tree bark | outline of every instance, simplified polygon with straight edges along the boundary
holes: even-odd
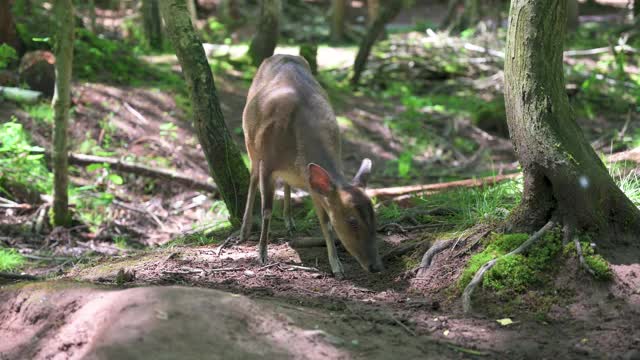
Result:
[[[567,31],[571,33],[576,31],[578,27],[579,23],[579,6],[577,0],[568,0],[567,11]]]
[[[633,3],[633,10],[632,8],[633,18],[634,22],[638,23],[640,20],[640,1],[638,0],[634,0]]]
[[[142,0],[142,10],[143,28],[146,39],[151,49],[158,50],[162,50],[162,26],[160,14],[159,0]]]
[[[94,33],[96,32],[96,15],[95,0],[89,0],[88,2],[88,6],[90,22],[90,31]]]
[[[380,0],[367,0],[367,26],[371,26],[375,20],[379,15],[380,9]]]
[[[482,10],[480,0],[464,0],[464,8],[462,12],[454,15],[453,20],[450,25],[450,30],[457,33],[473,26],[479,22],[482,16]],[[458,7],[459,2],[456,2],[456,4],[449,4]]]
[[[346,4],[345,0],[332,0],[331,15],[331,39],[333,43],[338,43],[344,40],[345,26],[345,22]]]
[[[364,70],[370,53],[375,42],[380,36],[384,32],[386,24],[395,18],[403,7],[403,0],[391,0],[382,6],[378,17],[368,29],[367,33],[361,42],[359,48],[354,64],[354,72],[351,79],[351,84],[356,87]]]
[[[637,261],[639,243],[636,236],[640,231],[640,212],[614,183],[603,163],[586,140],[576,122],[566,94],[563,73],[563,45],[567,16],[567,0],[513,0],[511,4],[506,48],[505,71],[505,97],[507,117],[510,134],[524,174],[524,192],[521,204],[511,213],[510,222],[515,229],[527,231],[539,228],[554,216],[582,231],[594,234],[592,238],[612,261],[635,256]]]
[[[12,47],[20,54],[22,53],[22,44],[18,36],[17,31],[13,17],[12,6],[14,1],[6,0],[0,0],[0,44],[7,44]]]
[[[277,44],[279,33],[279,21],[281,9],[281,0],[261,0],[259,23],[249,49],[249,54],[255,66],[259,66],[263,60],[273,55],[275,49]]]
[[[187,6],[192,24],[194,27],[194,29],[197,29],[197,11],[196,0],[186,0]]]
[[[166,26],[166,31],[173,46],[181,66],[193,106],[194,126],[209,166],[209,170],[229,211],[231,223],[239,226],[243,213],[243,208],[246,202],[249,179],[248,171],[225,123],[218,98],[213,77],[201,43],[191,23],[186,5],[185,0],[162,0],[161,9]]]
[[[54,93],[52,104],[54,111],[52,164],[54,176],[52,212],[53,211],[52,221],[54,226],[70,226],[71,218],[68,209],[68,156],[67,133],[69,117],[71,75],[72,71],[75,20],[72,0],[54,0],[55,35],[55,54],[56,58],[55,69],[56,75]]]

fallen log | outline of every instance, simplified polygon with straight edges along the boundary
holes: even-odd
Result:
[[[0,97],[2,97],[15,102],[22,103],[31,104],[35,103],[41,99],[43,94],[42,92],[25,89],[12,87],[6,87],[0,86]]]
[[[406,186],[371,189],[366,190],[367,195],[371,197],[393,197],[410,194],[418,194],[428,192],[438,191],[460,187],[475,187],[495,184],[502,181],[516,178],[522,174],[520,173],[500,175],[474,179],[461,180],[434,184],[412,185]]]
[[[153,168],[138,164],[123,161],[119,159],[113,158],[90,155],[73,153],[69,153],[69,164],[83,166],[94,164],[108,164],[111,169],[123,172],[131,173],[142,176],[173,182],[198,190],[213,192],[217,192],[217,185],[178,173],[170,170],[158,168]]]

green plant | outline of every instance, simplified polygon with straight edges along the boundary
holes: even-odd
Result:
[[[16,118],[12,117],[11,121],[0,124],[0,192],[3,192],[10,197],[12,197],[11,191],[5,187],[15,184],[20,184],[29,190],[41,194],[50,193],[52,181],[52,175],[48,170],[44,162],[43,148],[31,145],[29,135],[20,123],[16,122]]]
[[[25,259],[23,256],[14,249],[0,249],[0,271],[5,271],[14,270],[20,267],[24,263]]]
[[[163,137],[172,139],[176,139],[177,137],[177,132],[178,128],[175,124],[171,122],[167,122],[167,123],[162,124],[159,126],[160,130],[160,135]]]
[[[53,123],[54,116],[54,112],[51,104],[47,103],[39,103],[34,105],[26,105],[25,109],[30,116],[37,121],[49,125]]]
[[[18,59],[17,53],[15,49],[7,44],[1,44],[0,47],[0,70],[7,68],[10,63],[14,60]]]

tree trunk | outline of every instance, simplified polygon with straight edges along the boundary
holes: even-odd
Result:
[[[345,26],[345,22],[346,4],[345,0],[332,0],[331,15],[331,39],[333,43],[338,43],[344,40]]]
[[[12,47],[20,54],[22,53],[22,45],[17,33],[17,31],[13,17],[12,9],[13,1],[7,0],[0,0],[0,44],[7,44]]]
[[[454,21],[457,17],[458,13],[458,7],[462,4],[463,0],[449,0],[446,14],[440,26],[442,28],[446,28],[450,26]]]
[[[90,24],[90,31],[94,33],[96,32],[96,17],[95,0],[89,0],[88,3],[89,12]]]
[[[300,45],[299,55],[305,59],[309,64],[311,71],[312,75],[317,75],[318,66],[317,61],[318,44],[310,42],[305,42]]]
[[[626,261],[619,254],[626,254],[628,260],[634,255],[637,262],[639,243],[636,236],[640,231],[640,212],[614,183],[603,163],[584,137],[576,122],[568,101],[563,76],[563,45],[567,14],[567,0],[513,0],[511,4],[505,59],[505,97],[507,117],[510,134],[524,173],[524,193],[521,203],[510,216],[510,222],[515,229],[529,231],[543,226],[553,215],[573,227],[593,234],[601,252],[619,261]],[[619,251],[625,246],[634,247],[630,248]]]
[[[194,126],[209,166],[209,170],[229,211],[231,223],[235,226],[239,225],[242,218],[244,206],[246,202],[249,179],[248,171],[225,123],[217,95],[214,80],[201,43],[191,24],[188,11],[184,0],[162,0],[161,9],[166,26],[168,36],[176,52],[187,86],[193,106]]]
[[[578,27],[579,23],[579,6],[577,0],[568,0],[567,11],[567,31],[571,33],[576,31]]]
[[[281,4],[280,0],[261,0],[259,23],[249,49],[249,54],[255,66],[259,66],[263,60],[273,55],[275,49],[277,44],[279,33],[279,20],[281,9]]]
[[[638,0],[634,0],[633,3],[633,21],[637,23],[640,19],[640,1]]]
[[[375,20],[379,15],[380,9],[380,0],[368,0],[367,3],[367,26],[371,26]]]
[[[52,165],[54,174],[52,216],[53,226],[70,226],[71,218],[68,209],[68,156],[67,133],[69,117],[71,75],[72,71],[74,34],[75,26],[73,5],[71,0],[54,0],[55,37],[55,54],[56,58],[55,69],[56,76],[54,93],[52,104],[54,111],[53,138]]]
[[[187,6],[192,24],[194,27],[194,29],[197,29],[197,11],[196,0],[186,0]]]
[[[352,86],[357,86],[363,71],[364,71],[370,53],[375,42],[380,36],[384,32],[386,24],[395,18],[403,7],[403,0],[390,0],[389,2],[384,4],[380,10],[380,13],[378,17],[368,29],[366,35],[362,40],[354,63],[354,71],[351,81]]]
[[[458,14],[454,17],[454,21],[450,25],[451,31],[455,32],[457,33],[474,26],[479,22],[482,17],[480,0],[464,0],[464,8],[462,12]]]
[[[146,39],[151,49],[158,50],[162,50],[162,27],[159,4],[159,0],[142,0],[142,8],[143,28]]]

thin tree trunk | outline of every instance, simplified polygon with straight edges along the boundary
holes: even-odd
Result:
[[[640,22],[640,1],[638,0],[634,0],[633,3],[633,20],[637,23],[639,20]]]
[[[239,225],[243,214],[243,208],[246,202],[249,179],[248,171],[225,123],[218,98],[213,77],[201,43],[191,23],[185,0],[162,0],[161,9],[166,26],[166,30],[180,63],[193,106],[194,126],[209,166],[209,170],[228,209],[232,224]]]
[[[88,3],[89,10],[90,26],[90,31],[94,33],[96,32],[96,15],[95,0],[89,0]]]
[[[402,0],[390,0],[389,2],[384,4],[380,10],[380,13],[378,17],[368,29],[367,33],[361,42],[359,48],[354,64],[354,71],[351,81],[352,86],[357,86],[360,80],[362,73],[366,67],[366,63],[371,52],[372,48],[376,41],[384,31],[386,24],[395,18],[402,8],[403,2]]]
[[[480,0],[464,0],[464,7],[463,11],[456,16],[454,21],[450,24],[450,27],[453,32],[460,32],[475,25],[479,22],[482,17],[482,10]]]
[[[21,46],[22,45],[18,36],[17,31],[13,17],[12,9],[13,1],[7,0],[0,0],[0,44],[7,44],[14,48],[19,54],[22,51]]]
[[[162,26],[160,14],[159,0],[142,0],[142,8],[143,28],[145,36],[150,47],[155,50],[161,50],[163,41],[162,38]]]
[[[71,219],[68,209],[68,156],[67,133],[69,117],[70,95],[70,88],[73,58],[74,26],[74,14],[72,0],[54,0],[55,34],[55,54],[56,58],[55,69],[56,76],[54,93],[52,104],[54,111],[53,140],[52,163],[54,178],[53,191],[52,218],[54,226],[70,226]]]
[[[340,42],[344,40],[345,26],[345,22],[346,4],[345,0],[332,0],[331,17],[331,40],[335,43]]]
[[[578,27],[579,23],[579,6],[577,0],[568,0],[567,11],[567,31],[571,33],[576,31]]]
[[[368,0],[367,3],[367,26],[371,26],[375,20],[379,15],[380,9],[380,0]]]
[[[279,21],[281,9],[281,0],[261,0],[259,23],[249,49],[249,54],[255,66],[259,66],[263,60],[273,55],[277,44],[279,33]]]
[[[577,229],[595,234],[592,238],[604,253],[620,261],[624,258],[638,257],[638,247],[637,235],[640,231],[640,212],[614,183],[603,163],[586,140],[576,122],[566,94],[563,73],[563,45],[567,16],[567,0],[513,0],[511,4],[505,61],[505,99],[509,131],[524,173],[524,192],[521,204],[511,213],[510,222],[514,228],[528,231],[539,228],[555,216]],[[619,251],[626,246],[634,247]]]
[[[453,23],[457,16],[458,7],[462,4],[463,0],[449,0],[446,14],[440,26],[442,28],[447,28]]]

